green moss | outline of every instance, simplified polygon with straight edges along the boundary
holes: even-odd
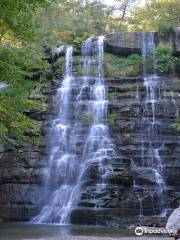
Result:
[[[36,100],[32,100],[28,97],[31,91],[37,89],[39,92],[41,88],[40,83],[33,81],[27,81],[27,80],[20,83],[15,83],[11,85],[5,89],[0,89],[0,142],[5,143],[12,143],[11,135],[15,136],[19,142],[30,139],[30,137],[24,135],[25,131],[31,130],[31,132],[36,132],[40,131],[40,123],[37,121],[30,118],[23,113],[28,110],[39,109],[44,109],[45,107],[44,102],[43,104],[43,99]],[[31,139],[32,141],[32,136]]]
[[[136,54],[129,55],[128,57],[119,57],[115,55],[109,53],[105,53],[105,75],[108,76],[114,77],[116,76],[133,77],[137,76],[141,73],[142,58],[140,55]]]
[[[105,64],[105,76],[108,77],[108,76],[113,77],[119,76],[130,77],[138,76],[140,74],[141,70],[142,58],[141,56],[137,54],[133,54],[127,57],[119,57],[115,55],[109,53],[105,53],[105,58],[104,56]],[[64,70],[65,62],[65,58],[60,56],[54,64],[55,72],[55,76],[58,76],[63,75],[65,68]],[[73,71],[79,73],[77,74],[82,74],[82,70],[79,66],[79,61],[81,60],[81,56],[77,56],[79,55],[73,57],[74,64],[73,65]],[[97,69],[95,68],[96,69],[91,69],[90,75],[97,75]]]
[[[65,70],[65,57],[63,56],[61,57],[59,57],[55,62],[53,65],[54,71],[55,73],[59,71],[60,73],[61,71],[61,75],[63,75]]]
[[[110,99],[114,99],[118,97],[119,97],[119,93],[117,92],[109,92],[108,95],[109,100]]]
[[[180,63],[180,58],[178,57],[173,56],[173,49],[170,45],[166,44],[164,45],[158,46],[155,50],[155,56],[156,62],[155,66],[157,74],[158,73],[176,73],[174,72],[179,71]]]
[[[108,121],[110,125],[114,125],[116,123],[114,122],[118,120],[118,114],[115,112],[113,112],[109,114],[108,117]]]
[[[176,118],[175,122],[172,126],[176,128],[178,132],[179,130],[180,132],[180,116]]]

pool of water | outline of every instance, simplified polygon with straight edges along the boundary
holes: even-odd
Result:
[[[68,225],[62,226],[58,225],[42,224],[20,223],[0,223],[0,240],[12,240],[29,239],[37,239],[46,237],[55,238],[69,235],[74,236],[93,236],[114,237],[135,236],[133,232],[133,230],[123,229],[119,229],[106,227],[102,227],[96,226],[97,227]]]

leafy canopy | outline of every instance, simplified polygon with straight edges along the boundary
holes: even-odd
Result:
[[[132,14],[129,18],[129,30],[140,31],[155,31],[163,33],[171,31],[174,27],[178,27],[180,24],[180,1],[178,0],[151,0],[147,2],[145,6],[139,7],[134,10]]]
[[[4,37],[4,40],[10,38],[8,39],[14,40],[17,38],[25,40],[30,40],[34,39],[36,35],[36,31],[34,17],[40,7],[44,7],[51,3],[53,1],[49,0],[1,0],[0,3],[0,39],[2,43]]]

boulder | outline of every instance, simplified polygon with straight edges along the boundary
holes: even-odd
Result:
[[[157,180],[156,181],[156,176],[155,171],[151,168],[139,167],[135,167],[133,171],[135,179],[136,184],[141,185],[152,185],[156,184]]]
[[[170,216],[168,220],[166,225],[166,229],[173,231],[174,231],[176,232],[179,228],[180,230],[180,207],[176,209],[175,209]]]
[[[138,32],[121,32],[117,33],[111,34],[107,36],[104,42],[105,44],[105,51],[108,52],[123,56],[126,56],[133,53],[141,53],[141,39],[142,33]]]

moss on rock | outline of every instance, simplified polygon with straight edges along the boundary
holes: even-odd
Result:
[[[126,77],[133,77],[138,76],[141,72],[142,61],[142,57],[140,55],[136,54],[129,55],[128,57],[119,57],[115,55],[109,53],[105,53],[105,75],[108,77],[115,77],[119,76]]]

